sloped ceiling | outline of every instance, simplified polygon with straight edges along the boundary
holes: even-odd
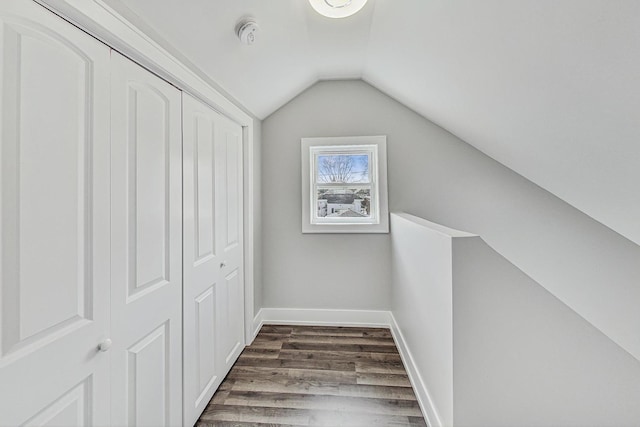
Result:
[[[305,0],[104,0],[171,50],[191,62],[257,117],[263,119],[307,87],[321,79],[362,78],[472,145],[636,243],[640,245],[640,1],[629,0],[371,0],[358,15],[336,21],[317,15]],[[233,29],[241,17],[256,17],[261,29],[257,43],[250,47],[239,43]]]

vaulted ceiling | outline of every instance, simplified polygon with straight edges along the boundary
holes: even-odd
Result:
[[[305,0],[104,0],[180,57],[194,65],[257,117],[263,119],[317,80],[361,78],[562,199],[640,245],[640,1],[625,0],[370,0],[361,12],[349,18],[334,20],[317,15]],[[251,46],[242,45],[233,32],[238,20],[248,16],[254,17],[260,26],[257,42]]]

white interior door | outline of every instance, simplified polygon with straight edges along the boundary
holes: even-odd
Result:
[[[244,306],[243,239],[243,184],[242,127],[220,115],[216,137],[216,202],[219,208],[215,212],[217,234],[216,239],[217,252],[220,256],[220,285],[216,319],[218,326],[217,340],[220,360],[222,367],[221,375],[225,376],[244,348]]]
[[[231,122],[204,104],[183,93],[184,245],[184,308],[184,412],[185,426],[192,426],[204,409],[222,380],[243,349],[244,296],[242,266],[242,174],[241,127]]]
[[[32,1],[4,0],[0,3],[0,122],[1,135],[0,158],[0,234],[1,238],[0,283],[0,426],[31,425],[61,426],[82,425],[109,425],[109,354],[98,351],[98,344],[109,336],[109,74],[109,49]]]
[[[176,426],[182,424],[182,213],[181,98],[179,90],[114,51],[111,64],[112,124],[112,214],[111,288],[113,345],[112,354],[112,424],[120,426]]]

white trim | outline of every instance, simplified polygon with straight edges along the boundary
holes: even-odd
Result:
[[[101,0],[33,0],[35,1],[107,45],[178,88],[205,103],[215,110],[243,127],[243,171],[245,209],[243,214],[244,236],[245,340],[251,337],[251,327],[254,316],[254,285],[253,258],[255,241],[252,217],[254,205],[254,137],[253,132],[255,119],[221,93],[193,70],[179,60],[161,45],[138,28],[129,18],[122,15]]]
[[[393,313],[389,312],[390,324],[390,328],[395,342],[415,393],[421,410],[429,427],[442,427],[443,425],[440,417],[434,405],[427,387],[422,378],[409,348],[395,319]]]
[[[260,309],[254,318],[253,321],[252,325],[252,329],[251,340],[247,342],[247,346],[251,344],[257,335],[264,324],[263,317],[263,309]]]
[[[255,281],[254,270],[255,254],[254,237],[255,233],[254,226],[255,199],[254,176],[254,168],[255,162],[253,126],[244,126],[242,139],[243,143],[243,238],[244,295],[245,309],[244,323],[245,329],[244,334],[247,345],[251,343],[255,337],[252,329],[254,317],[254,291]]]
[[[180,61],[162,46],[134,25],[128,17],[123,16],[101,0],[33,0],[41,4],[135,62],[181,89],[204,102],[241,125],[248,126],[252,124],[253,118],[217,90],[191,69]]]
[[[276,308],[264,308],[260,310],[261,319],[263,324],[280,324],[303,325],[332,326],[378,327],[390,327],[390,311],[362,310],[348,310],[314,309]]]

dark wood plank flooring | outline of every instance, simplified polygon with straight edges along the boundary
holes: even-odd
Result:
[[[302,326],[264,326],[251,346],[245,349],[197,422],[196,427],[259,426],[422,426],[426,426],[399,354],[388,329]]]

